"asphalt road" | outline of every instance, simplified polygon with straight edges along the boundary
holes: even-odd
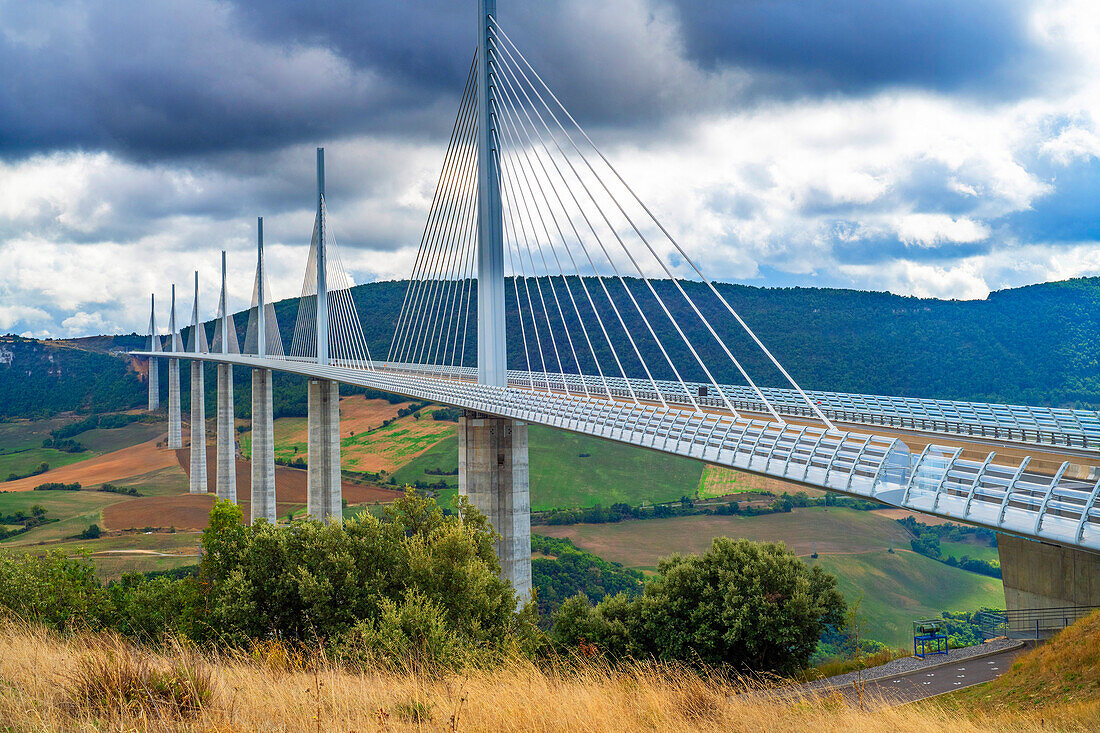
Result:
[[[993,680],[1009,669],[1015,658],[1027,648],[1016,648],[977,659],[966,659],[954,664],[910,672],[865,683],[864,692],[865,700],[881,700],[888,704],[904,704],[951,692]],[[840,693],[852,704],[858,704],[857,692],[851,684],[831,691]]]

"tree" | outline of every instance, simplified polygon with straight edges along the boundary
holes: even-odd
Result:
[[[290,640],[335,639],[345,636],[374,639],[361,624],[402,615],[396,610],[413,601],[436,608],[447,632],[470,647],[492,647],[514,632],[524,633],[535,623],[530,614],[516,615],[516,595],[511,585],[500,577],[494,546],[496,536],[486,518],[461,497],[455,514],[445,515],[435,501],[410,493],[390,506],[382,519],[365,513],[344,522],[295,521],[290,528],[279,528],[261,520],[250,526],[242,525],[240,507],[226,502],[217,502],[204,535],[200,579],[205,585],[211,622],[223,639],[240,641],[275,636]]]
[[[816,566],[809,568],[783,545],[717,537],[705,555],[675,556],[660,561],[657,578],[647,583],[643,596],[634,602],[620,595],[608,598],[594,607],[584,599],[575,598],[564,604],[555,617],[553,635],[557,643],[574,647],[582,641],[593,644],[612,657],[629,656],[712,664],[729,664],[741,669],[789,673],[807,664],[826,626],[843,624],[846,605],[836,586],[836,578]]]

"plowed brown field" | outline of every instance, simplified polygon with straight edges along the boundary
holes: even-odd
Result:
[[[214,501],[213,495],[185,494],[184,495],[137,498],[107,506],[103,510],[104,523],[108,529],[117,530],[148,527],[165,528],[174,527],[180,530],[201,530],[207,526],[209,513]]]

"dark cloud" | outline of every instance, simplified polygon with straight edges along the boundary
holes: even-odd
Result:
[[[1028,39],[1026,21],[1031,4],[1012,0],[807,0],[669,0],[676,5],[689,56],[708,68],[730,65],[769,72],[799,90],[813,92],[856,92],[888,86],[913,86],[943,91],[966,90],[1004,94],[1018,94],[1038,78],[1042,59]]]
[[[233,151],[275,150],[287,145],[366,133],[437,137],[447,132],[475,44],[475,0],[366,0],[235,2],[208,0],[59,0],[30,3],[0,0],[4,27],[0,33],[0,156],[11,158],[49,149],[105,149],[145,161]],[[685,113],[746,103],[778,94],[852,92],[896,84],[946,89],[1021,86],[1025,70],[1042,68],[1024,35],[1024,5],[1005,0],[846,0],[840,3],[799,0],[608,0],[599,4],[574,0],[503,0],[499,20],[583,123],[651,131]]]

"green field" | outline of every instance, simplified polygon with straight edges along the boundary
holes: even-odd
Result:
[[[952,555],[958,559],[967,556],[972,559],[999,563],[998,549],[990,546],[986,543],[976,544],[965,542],[940,541],[942,557],[946,558]]]
[[[445,471],[457,471],[458,465],[458,439],[457,434],[451,434],[421,454],[393,473],[393,477],[398,485],[413,485],[417,481],[432,483],[443,481],[453,488],[458,488],[458,475],[433,475],[425,473],[426,470],[441,469]]]
[[[1001,580],[957,569],[907,550],[897,550],[892,554],[880,550],[852,555],[822,555],[816,560],[822,567],[838,576],[839,588],[851,604],[862,596],[861,611],[868,623],[866,636],[894,646],[908,646],[912,643],[911,622],[923,618],[939,616],[942,611],[972,611],[984,607],[1003,608],[1005,601]]]
[[[86,451],[78,453],[69,453],[51,448],[36,447],[24,449],[20,451],[0,455],[0,488],[9,475],[25,476],[42,463],[47,463],[50,468],[56,468],[74,463],[94,457],[97,453],[90,451]]]
[[[127,498],[113,493],[93,491],[26,491],[0,494],[0,513],[9,514],[19,511],[29,512],[34,505],[42,505],[47,511],[47,517],[60,519],[62,521],[49,523],[25,533],[1,542],[0,547],[28,546],[46,541],[56,541],[79,533],[92,524],[103,525],[102,508]]]
[[[529,437],[531,509],[537,511],[559,508],[589,507],[598,504],[606,506],[619,502],[635,505],[673,501],[685,495],[695,497],[704,465],[694,460],[668,455],[542,426],[530,425]],[[419,480],[432,483],[442,480],[457,488],[457,475],[443,476],[425,474],[425,469],[457,470],[457,435],[441,441],[393,474],[399,484],[412,484]]]
[[[73,438],[92,452],[100,454],[112,452],[127,447],[143,443],[163,435],[166,431],[166,421],[156,422],[135,422],[120,428],[105,429],[97,428],[80,433]]]

